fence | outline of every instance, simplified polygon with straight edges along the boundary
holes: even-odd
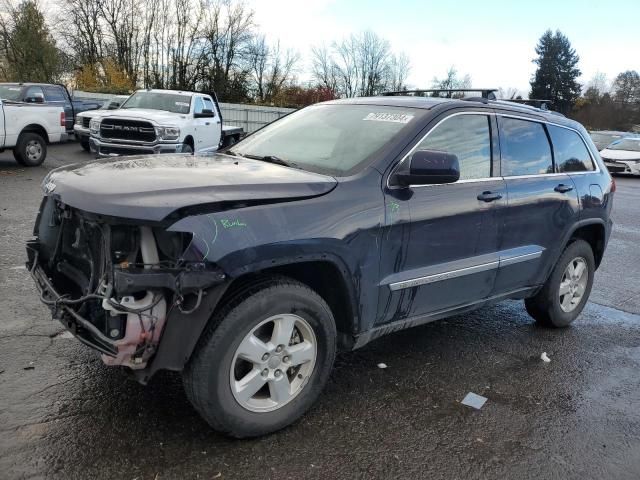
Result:
[[[225,125],[233,125],[242,127],[246,133],[251,133],[295,110],[290,108],[258,106],[242,104],[220,103],[220,107]],[[108,100],[115,95],[86,92],[77,90],[73,92],[73,98],[84,99],[101,99]]]

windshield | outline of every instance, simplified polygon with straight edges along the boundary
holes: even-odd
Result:
[[[125,109],[138,108],[159,110],[182,114],[188,114],[190,110],[191,97],[187,95],[183,95],[170,93],[160,92],[140,91],[133,94],[120,108]]]
[[[232,150],[234,154],[255,157],[276,157],[296,167],[340,176],[353,173],[366,163],[366,160],[424,114],[424,110],[406,108],[370,105],[337,104],[332,105],[315,105],[295,112],[265,127],[234,146]]]
[[[20,97],[21,87],[18,85],[10,85],[4,84],[6,85],[0,85],[0,99],[7,100],[15,101],[19,101]]]
[[[612,150],[623,150],[627,151],[640,152],[640,138],[625,138],[614,142],[606,148]]]

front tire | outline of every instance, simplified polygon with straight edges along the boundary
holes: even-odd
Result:
[[[578,239],[567,246],[557,262],[547,281],[536,295],[525,300],[525,306],[528,313],[542,326],[561,328],[570,325],[582,311],[589,297],[593,283],[595,271],[595,262],[592,248],[586,241]]]
[[[38,134],[30,132],[20,133],[15,149],[14,147],[13,153],[15,160],[20,164],[29,167],[33,167],[41,165],[45,160],[47,152],[47,148],[46,141]]]
[[[200,415],[216,430],[237,438],[252,437],[267,434],[288,426],[305,413],[317,399],[329,378],[336,352],[336,327],[330,308],[318,294],[302,283],[285,277],[278,277],[260,282],[234,296],[212,319],[184,372],[184,384],[187,395]]]
[[[90,152],[90,147],[89,140],[90,139],[81,137],[81,138],[79,141],[80,144],[83,150],[87,152]]]

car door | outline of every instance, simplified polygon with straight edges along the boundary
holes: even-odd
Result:
[[[213,104],[209,98],[201,96],[196,96],[194,108],[195,140],[195,149],[197,152],[216,151],[220,140],[220,121],[216,114]]]
[[[64,108],[65,116],[66,130],[69,131],[73,130],[74,117],[72,105],[62,87],[57,85],[53,85],[49,86],[44,87],[45,102]]]
[[[506,192],[504,181],[500,176],[495,176],[493,159],[497,138],[495,118],[491,112],[474,112],[466,111],[452,114],[440,119],[402,160],[408,161],[412,153],[420,149],[442,151],[457,155],[460,166],[460,180],[452,184],[429,185],[401,188],[390,187],[388,182],[384,189],[386,211],[382,241],[380,294],[377,323],[381,324],[428,316],[480,301],[492,292],[498,264],[497,250],[499,229],[497,212],[505,204]]]
[[[501,173],[505,181],[507,190],[507,207],[501,210],[502,233],[500,240],[501,259],[494,294],[502,294],[528,288],[543,283],[552,268],[569,228],[579,219],[579,205],[575,185],[571,177],[557,168],[554,163],[551,143],[545,123],[536,119],[511,116],[507,114],[498,114],[500,141]]]

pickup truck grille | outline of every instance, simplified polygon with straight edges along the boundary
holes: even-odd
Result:
[[[150,142],[154,142],[156,138],[155,130],[152,124],[148,122],[124,119],[112,118],[104,118],[101,123],[100,133],[101,137],[111,139],[118,139],[127,141]]]
[[[91,118],[86,116],[83,116],[82,119],[82,126],[85,128],[89,128],[90,124]]]

